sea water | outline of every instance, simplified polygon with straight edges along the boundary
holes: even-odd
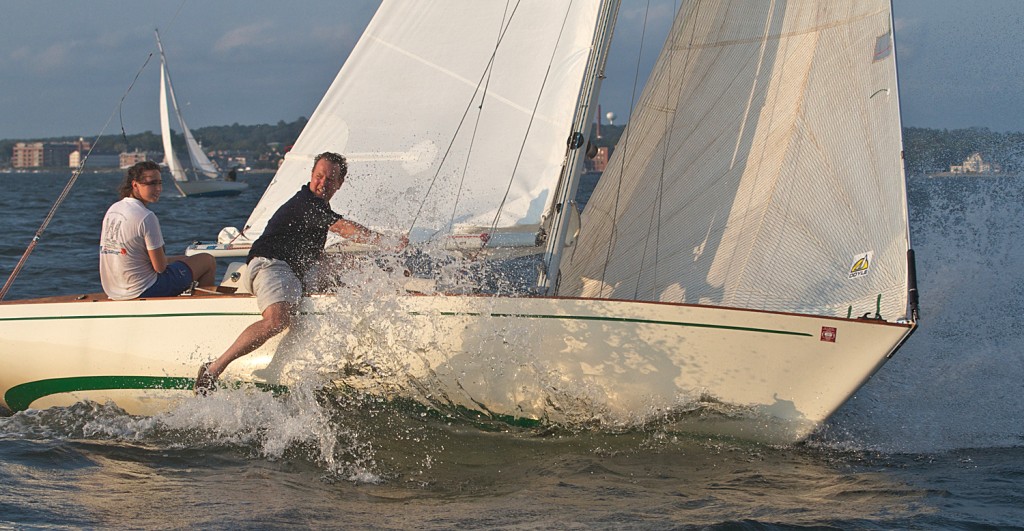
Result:
[[[0,417],[0,527],[231,528],[667,528],[671,527],[1002,528],[1024,526],[1024,374],[1022,343],[1024,179],[910,178],[911,228],[921,292],[921,327],[902,350],[818,432],[802,445],[777,447],[676,433],[667,424],[615,431],[562,426],[519,427],[382,401],[368,395],[325,396],[301,392],[280,399],[264,393],[221,393],[210,399],[185,399],[178,408],[154,417],[130,417],[112,405],[89,403]],[[115,196],[119,175],[84,174],[40,240],[7,299],[100,291],[96,264],[100,220]],[[0,270],[5,278],[17,262],[69,175],[57,174],[0,174]],[[176,198],[170,189],[153,208],[160,218],[170,254],[196,239],[211,239],[226,225],[241,226],[270,178],[249,174],[250,189],[237,198]]]

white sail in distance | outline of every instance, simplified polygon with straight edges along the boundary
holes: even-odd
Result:
[[[216,178],[219,174],[218,168],[208,157],[204,152],[185,122],[180,110],[175,107],[176,112],[186,143],[187,150],[194,169],[209,178]]]
[[[246,224],[245,235],[252,240],[259,236],[270,216],[309,179],[314,156],[329,150],[348,156],[349,174],[345,185],[332,201],[333,209],[377,230],[410,231],[414,241],[481,227],[535,232],[551,205],[565,155],[600,9],[599,1],[529,0],[507,3],[464,0],[401,2],[385,0],[342,68]]]
[[[878,312],[889,321],[906,316],[908,228],[900,120],[890,4],[888,0],[694,0],[684,1],[671,33],[626,130],[583,215],[580,238],[562,262],[559,295],[689,303],[846,317]]]
[[[186,143],[186,148],[194,171],[201,173],[207,177],[214,178],[218,176],[218,169],[202,150],[185,121],[178,105],[171,81],[166,59],[158,33],[156,35],[161,62],[160,107],[161,132],[166,164],[176,181],[185,181],[189,180],[185,171],[173,151],[168,109],[172,108],[181,131]]]
[[[166,66],[162,59],[161,64],[161,71],[160,96],[159,100],[160,108],[160,114],[161,134],[164,153],[164,162],[175,181],[187,181],[188,178],[180,162],[174,152],[172,142],[168,109],[168,97],[167,93],[168,79]]]

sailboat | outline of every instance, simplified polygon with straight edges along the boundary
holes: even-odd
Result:
[[[155,32],[160,58],[160,94],[159,101],[161,132],[164,154],[164,162],[172,176],[174,185],[181,195],[188,197],[233,196],[239,194],[248,187],[247,183],[224,179],[216,165],[208,158],[188,127],[180,110],[176,99],[159,33]],[[173,111],[185,143],[192,166],[186,170],[179,160],[173,149],[170,125],[169,108]]]
[[[678,430],[785,444],[805,439],[858,390],[900,347],[917,327],[916,286],[909,235],[891,5],[883,0],[692,0],[682,2],[663,50],[611,160],[581,217],[574,200],[619,4],[616,0],[490,2],[384,1],[243,228],[222,230],[217,243],[195,244],[188,251],[244,256],[275,210],[308,180],[314,155],[327,150],[347,154],[351,173],[331,207],[377,230],[403,234],[434,263],[403,273],[374,268],[336,291],[306,295],[291,330],[231,365],[222,380],[268,386],[293,384],[297,367],[317,366],[322,378],[341,388],[499,421],[623,429],[663,422]],[[132,413],[150,413],[189,397],[197,364],[220,354],[244,327],[260,317],[254,299],[240,288],[245,264],[235,263],[221,284],[238,292],[116,302],[90,295],[0,304],[0,397],[10,410],[67,405],[83,399],[112,402]],[[508,281],[504,266],[525,260],[538,274],[525,288]],[[366,249],[337,238],[326,245],[340,256],[360,256]]]

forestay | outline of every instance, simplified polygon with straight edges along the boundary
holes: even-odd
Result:
[[[882,317],[893,321],[906,315],[908,229],[895,63],[889,0],[720,0],[684,1],[670,36],[620,143],[585,211],[577,245],[562,262],[561,295],[679,302],[840,316],[874,314],[879,295]]]
[[[550,207],[563,163],[598,17],[599,1],[525,0],[519,2],[439,1],[384,1],[245,225],[244,233],[250,240],[260,236],[270,216],[309,179],[313,159],[319,152],[334,151],[348,156],[350,170],[346,184],[332,201],[333,209],[377,230],[409,231],[413,241],[489,228],[533,235]]]

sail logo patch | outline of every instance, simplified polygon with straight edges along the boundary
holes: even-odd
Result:
[[[873,251],[869,251],[861,254],[855,255],[849,269],[848,275],[848,279],[853,279],[865,276],[869,273],[871,265],[873,261]]]

